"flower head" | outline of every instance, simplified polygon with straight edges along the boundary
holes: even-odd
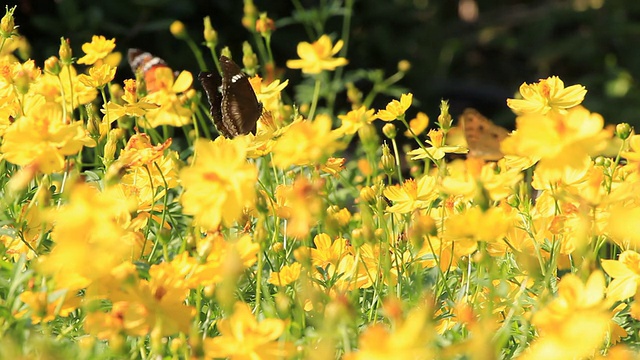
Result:
[[[78,76],[78,80],[88,87],[101,88],[114,79],[116,71],[116,68],[112,67],[105,63],[99,66],[95,66],[89,69],[89,76],[83,74]]]
[[[86,43],[82,45],[82,50],[87,54],[78,60],[78,64],[92,65],[98,61],[105,58],[114,50],[115,46],[115,38],[108,40],[103,36],[99,36],[93,35],[91,43]]]
[[[346,65],[349,62],[344,58],[333,58],[333,56],[339,52],[344,44],[342,40],[338,41],[333,47],[330,37],[327,35],[322,35],[315,43],[302,42],[297,45],[297,52],[301,59],[287,61],[287,67],[294,69],[302,69],[302,72],[308,74],[317,74],[325,70],[333,71],[335,68]]]
[[[573,85],[565,88],[563,81],[556,76],[553,76],[546,79],[541,79],[538,83],[530,84],[523,83],[520,87],[520,93],[523,99],[507,99],[507,104],[517,115],[532,114],[538,114],[543,115],[551,111],[561,112],[569,108],[579,105],[584,99],[586,92],[585,86],[579,85]]]
[[[375,117],[384,121],[393,121],[403,116],[407,109],[411,106],[412,102],[412,93],[402,94],[400,101],[396,100],[393,100],[389,103],[387,105],[385,110],[379,110]]]
[[[342,122],[341,127],[336,130],[344,134],[349,135],[356,133],[362,126],[366,124],[370,124],[375,118],[373,109],[368,109],[364,106],[360,106],[359,108],[351,111],[344,115],[339,115],[338,117]]]
[[[409,213],[417,209],[423,209],[429,206],[439,195],[436,186],[436,178],[426,175],[416,180],[412,179],[406,180],[402,186],[398,185],[394,185],[386,188],[383,192],[384,196],[395,203],[387,209],[388,212],[397,213]]]
[[[251,206],[255,199],[255,184],[257,180],[257,169],[246,161],[246,146],[242,139],[227,140],[223,137],[218,137],[215,142],[198,139],[195,144],[195,159],[191,165],[181,171],[180,178],[185,190],[181,199],[186,214],[194,215],[194,223],[206,229],[217,229],[220,224],[230,226],[240,217],[245,206]]]

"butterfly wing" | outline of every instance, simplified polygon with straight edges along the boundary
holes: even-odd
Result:
[[[220,61],[222,72],[222,102],[221,104],[222,122],[232,137],[243,134],[255,133],[258,120],[262,114],[262,105],[259,103],[247,76],[234,62],[225,56],[221,56]]]
[[[222,94],[220,91],[222,80],[219,74],[215,72],[200,72],[198,78],[202,85],[205,91],[205,93],[210,104],[210,112],[215,126],[222,135],[229,138],[235,136],[233,129],[228,128],[222,117]]]
[[[134,74],[140,73],[144,81],[148,92],[153,92],[159,90],[160,86],[156,82],[155,72],[158,68],[165,67],[169,68],[167,64],[164,60],[149,53],[136,48],[130,48],[127,55],[129,64]]]
[[[466,108],[460,118],[469,150],[468,156],[477,157],[489,161],[496,161],[500,159],[504,156],[500,149],[500,142],[508,136],[508,131],[500,126],[496,125],[473,108]]]

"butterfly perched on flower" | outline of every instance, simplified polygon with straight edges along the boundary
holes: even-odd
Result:
[[[161,68],[169,68],[168,64],[162,59],[142,50],[135,48],[130,48],[128,51],[128,62],[134,74],[140,74],[145,83],[147,92],[151,93],[160,90],[161,87],[156,78],[156,71]]]
[[[220,134],[228,138],[251,133],[255,134],[258,120],[262,114],[262,105],[258,100],[247,75],[243,72],[235,62],[225,56],[220,56],[221,74],[215,72],[201,72],[198,76],[210,104],[210,110],[213,121]]]
[[[469,150],[468,156],[479,158],[489,161],[496,161],[500,159],[504,156],[500,149],[500,142],[506,138],[509,134],[508,130],[495,124],[473,108],[466,108],[460,117],[460,121]]]

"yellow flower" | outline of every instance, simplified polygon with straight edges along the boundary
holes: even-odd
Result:
[[[26,304],[31,309],[31,320],[33,324],[37,324],[41,322],[49,322],[53,320],[58,316],[62,317],[66,317],[80,307],[80,302],[81,298],[69,292],[63,291],[59,291],[49,294],[46,292],[34,292],[26,290],[20,294],[20,300]],[[23,317],[28,311],[24,310],[16,314],[17,319]]]
[[[180,177],[184,190],[181,199],[185,214],[194,215],[194,223],[208,230],[216,230],[221,223],[230,227],[242,214],[243,208],[252,206],[255,199],[255,186],[257,179],[257,169],[252,165],[246,162],[246,146],[241,137],[233,140],[229,140],[223,137],[219,137],[214,141],[199,139],[195,142],[194,159],[191,165],[180,172]]]
[[[286,168],[293,165],[303,165],[321,163],[337,151],[345,147],[347,145],[338,141],[340,134],[331,130],[332,121],[330,117],[322,115],[318,115],[312,122],[307,120],[293,123],[277,141],[272,150],[274,164],[281,168]]]
[[[280,97],[281,99],[281,93],[288,84],[288,79],[283,82],[277,79],[267,84],[266,84],[261,77],[256,75],[250,79],[250,82],[258,100],[263,106],[264,110],[274,113],[279,113],[281,104]]]
[[[115,47],[115,38],[108,40],[103,36],[99,36],[93,35],[91,43],[86,43],[82,45],[82,50],[87,54],[78,60],[78,64],[92,65],[98,61],[104,59],[112,52]]]
[[[550,179],[561,177],[565,167],[580,169],[584,167],[584,162],[589,161],[588,156],[596,153],[604,147],[609,134],[603,130],[604,120],[600,114],[592,113],[579,105],[562,114],[557,113],[525,115],[519,116],[516,120],[516,131],[501,143],[501,149],[503,153],[540,159],[537,169],[540,172],[547,172]]]
[[[362,126],[366,124],[370,124],[375,118],[373,109],[367,110],[365,106],[362,106],[357,109],[353,110],[349,112],[345,115],[338,115],[338,118],[342,120],[342,124],[336,131],[346,135],[351,135],[356,133]]]
[[[300,176],[290,186],[282,185],[277,186],[275,193],[276,203],[273,210],[276,216],[283,218],[288,220],[287,230],[287,234],[294,237],[302,237],[306,236],[316,221],[317,216],[323,209],[322,199],[319,194],[324,184],[320,181],[310,182],[306,177]]]
[[[572,107],[579,105],[583,100],[587,91],[583,85],[573,85],[565,88],[563,81],[556,76],[553,76],[546,79],[541,79],[538,83],[530,84],[523,83],[520,87],[520,93],[524,99],[507,99],[507,104],[517,115],[532,114],[543,115],[551,111],[560,112]]]
[[[32,116],[20,118],[5,131],[3,144],[0,148],[5,160],[17,165],[24,166],[31,164],[35,164],[40,172],[47,174],[60,171],[64,168],[64,161],[66,156],[77,154],[85,146],[92,147],[96,144],[88,135],[81,122],[75,122],[71,124],[64,124],[59,120],[52,120],[46,112],[36,113],[35,110]]]
[[[462,213],[453,215],[445,220],[446,235],[447,239],[462,240],[466,239],[476,241],[494,242],[502,239],[510,229],[512,222],[511,218],[501,208],[495,207],[491,207],[485,213],[477,206],[468,209]]]
[[[89,76],[82,74],[78,76],[78,80],[88,87],[93,87],[99,89],[103,87],[108,83],[114,79],[116,72],[116,68],[114,68],[105,63],[98,67],[93,67],[89,69]]]
[[[535,359],[580,359],[590,357],[604,343],[611,324],[611,315],[604,300],[605,280],[601,271],[595,271],[589,277],[585,285],[575,274],[564,275],[558,286],[558,296],[545,307],[533,315],[532,324],[538,329],[540,336],[531,346],[522,358],[526,360]]]
[[[402,94],[400,100],[393,100],[389,103],[387,105],[385,110],[379,110],[375,117],[384,121],[393,121],[403,116],[407,109],[411,106],[412,102],[412,93]]]
[[[297,262],[289,265],[285,265],[281,268],[279,272],[272,272],[268,281],[271,284],[278,286],[285,286],[295,281],[299,278],[301,270],[301,264]]]
[[[150,110],[159,108],[159,105],[147,101],[147,98],[143,98],[138,101],[136,92],[137,90],[135,80],[129,79],[124,81],[125,87],[125,93],[122,97],[124,104],[122,105],[110,101],[105,105],[104,103],[101,112],[106,115],[102,119],[103,124],[109,124],[118,119],[124,116],[142,117]]]
[[[435,358],[431,348],[434,330],[428,320],[431,316],[428,313],[428,308],[424,306],[417,306],[407,314],[405,319],[392,319],[393,326],[391,330],[381,323],[377,323],[369,326],[362,332],[359,338],[359,350],[354,352],[348,353],[344,356],[344,360],[380,360],[403,359],[430,359]]]
[[[147,112],[144,119],[139,118],[137,122],[139,126],[146,128],[151,128],[163,125],[168,125],[178,127],[191,123],[192,119],[192,109],[185,103],[186,99],[183,93],[190,89],[193,81],[193,77],[191,73],[187,71],[181,72],[175,80],[172,70],[167,67],[161,67],[155,70],[156,82],[157,90],[148,94],[144,99],[148,102],[160,105],[160,107]]]
[[[635,295],[640,283],[640,254],[632,250],[628,250],[619,255],[619,260],[602,260],[602,267],[607,274],[613,278],[607,289],[607,298],[612,301],[621,301],[626,299]]]
[[[421,134],[429,125],[429,117],[423,112],[418,112],[415,118],[409,121],[409,126],[411,131],[409,129],[404,132],[404,135],[410,138],[414,137],[411,132],[412,131],[417,136]]]
[[[624,205],[622,204],[617,204],[611,207],[609,219],[606,229],[607,232],[615,243],[625,249],[632,248],[637,248],[640,244],[640,208],[637,204],[632,203]]]
[[[83,183],[75,186],[71,189],[68,203],[61,207],[52,214],[54,227],[51,233],[51,238],[55,244],[50,254],[46,255],[38,265],[38,270],[53,277],[57,287],[75,290],[92,285],[100,285],[101,279],[110,274],[113,269],[127,259],[139,256],[140,252],[135,250],[137,245],[126,228],[130,223],[131,218],[130,213],[132,203],[127,200],[123,201],[113,196],[110,189],[101,192]],[[96,254],[100,254],[97,262]]]
[[[455,153],[459,154],[468,152],[468,149],[462,146],[443,146],[442,142],[443,134],[441,129],[434,129],[429,132],[430,140],[426,140],[432,147],[421,148],[410,151],[406,154],[410,155],[412,160],[428,158],[435,160],[441,160],[448,153]]]
[[[424,209],[430,206],[434,200],[438,198],[438,193],[436,185],[436,178],[426,175],[417,180],[411,179],[406,180],[402,186],[398,185],[391,186],[384,189],[383,193],[385,197],[394,202],[393,206],[387,208],[387,212],[398,213],[409,213],[418,209]]]
[[[349,62],[344,58],[333,58],[333,55],[337,54],[341,49],[344,43],[340,40],[333,46],[329,35],[322,35],[317,41],[311,44],[307,42],[300,42],[297,47],[297,52],[301,59],[294,60],[288,60],[286,64],[288,68],[295,69],[302,69],[302,72],[308,74],[317,74],[325,70],[335,70],[335,68],[346,65]]]
[[[256,359],[277,359],[286,358],[294,355],[294,345],[289,342],[276,340],[284,333],[286,324],[283,320],[266,318],[259,322],[252,313],[248,305],[239,301],[234,307],[234,312],[230,317],[219,320],[217,327],[220,333],[218,337],[204,339],[204,346],[206,358]]]

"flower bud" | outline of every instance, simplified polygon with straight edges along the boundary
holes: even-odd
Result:
[[[270,36],[271,34],[275,29],[275,24],[273,20],[271,18],[267,17],[267,13],[262,13],[259,18],[256,22],[256,32],[260,33],[265,38]]]
[[[371,187],[367,186],[363,187],[360,191],[360,200],[365,203],[372,205],[376,203],[376,199],[377,195],[376,187],[375,185]]]
[[[178,20],[175,20],[170,26],[170,31],[172,35],[178,39],[186,39],[188,36],[184,23]]]
[[[383,171],[389,175],[392,175],[395,171],[395,157],[391,153],[389,148],[386,144],[386,143],[382,145],[382,154],[381,158],[380,163],[383,169]]]
[[[13,16],[16,6],[9,9],[7,5],[5,14],[0,21],[0,36],[7,39],[14,35],[15,25],[15,21]]]
[[[217,44],[218,40],[218,35],[215,29],[213,29],[209,15],[204,18],[204,37],[207,48],[214,49]]]
[[[72,51],[70,46],[69,39],[61,38],[61,44],[59,50],[59,57],[61,62],[63,66],[67,66],[72,64],[73,61],[72,56]]]
[[[632,128],[628,123],[621,123],[616,126],[616,130],[615,133],[617,137],[623,140],[626,140],[630,135],[633,129]]]
[[[411,67],[411,63],[407,60],[402,60],[398,62],[398,71],[401,72],[407,72],[409,71]]]
[[[55,76],[58,76],[61,71],[61,66],[60,61],[56,56],[52,56],[45,60],[44,67],[45,72],[46,72]]]
[[[441,101],[440,110],[440,114],[438,117],[438,121],[439,125],[443,130],[447,130],[451,128],[452,121],[452,117],[449,113],[449,105],[447,100],[443,100]]]
[[[397,133],[397,131],[395,125],[391,123],[388,123],[384,125],[382,129],[383,133],[386,137],[390,139],[394,139],[396,137]]]
[[[254,4],[252,0],[245,0],[244,5],[243,12],[244,10],[244,15],[241,21],[243,26],[252,32],[255,31],[255,27],[256,21],[258,17],[258,9]]]

